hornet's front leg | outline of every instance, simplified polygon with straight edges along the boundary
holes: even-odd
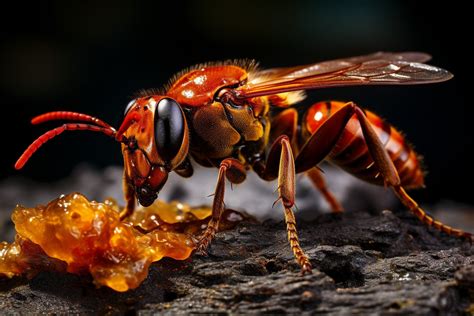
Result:
[[[285,218],[287,229],[288,239],[295,258],[302,269],[302,273],[311,272],[312,267],[307,255],[304,252],[300,245],[297,233],[295,216],[292,210],[295,202],[295,166],[293,154],[288,136],[282,135],[276,139],[270,150],[265,165],[260,162],[254,165],[254,169],[263,179],[272,180],[278,176],[278,184],[279,200],[281,199],[284,209]]]
[[[227,178],[231,183],[238,184],[243,182],[246,177],[246,171],[244,166],[236,159],[229,158],[223,160],[220,164],[219,169],[218,178],[214,195],[212,210],[212,216],[205,231],[202,236],[197,245],[197,251],[204,254],[215,235],[218,229],[219,224],[224,208],[225,178]]]
[[[126,219],[133,214],[136,204],[136,199],[134,190],[132,186],[130,185],[128,180],[125,174],[124,173],[122,185],[123,183],[123,187],[124,197],[126,204],[125,208],[120,214],[120,220],[124,220]]]

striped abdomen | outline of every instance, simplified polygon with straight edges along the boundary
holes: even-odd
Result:
[[[327,159],[357,177],[371,183],[383,185],[383,180],[375,166],[371,157],[364,139],[360,125],[355,115],[350,120],[347,125],[336,145],[329,155]],[[405,140],[401,133],[388,123],[375,114],[369,111],[365,111],[368,119],[387,150],[399,174],[403,186],[407,188],[417,188],[423,186],[424,182],[424,176],[420,161],[418,156],[412,148]],[[341,108],[345,103],[341,102],[330,101],[315,103],[307,112],[303,122],[306,133],[305,139],[311,134],[330,116]]]

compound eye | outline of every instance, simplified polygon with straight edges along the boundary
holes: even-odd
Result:
[[[178,153],[183,143],[185,128],[185,118],[180,106],[176,101],[168,98],[163,98],[156,107],[154,116],[155,124],[155,141],[159,155],[166,161],[171,161]]]
[[[124,112],[124,116],[127,115],[127,114],[133,105],[135,104],[136,100],[137,99],[134,99],[130,101],[127,105]]]

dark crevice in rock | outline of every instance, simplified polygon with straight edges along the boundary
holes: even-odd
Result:
[[[269,259],[265,264],[265,267],[268,273],[275,273],[281,271],[285,268],[285,263],[278,260],[273,259]]]
[[[169,290],[165,290],[163,294],[163,301],[166,302],[171,302],[177,299],[178,297],[178,293]]]
[[[133,309],[126,310],[124,314],[124,316],[133,316],[137,315],[137,311],[136,310],[132,308]]]
[[[353,268],[351,265],[346,263],[347,264],[340,264],[332,269],[328,269],[320,268],[321,271],[325,273],[335,281],[336,287],[341,288],[358,287],[363,286],[364,282],[364,278],[362,273],[358,270]]]

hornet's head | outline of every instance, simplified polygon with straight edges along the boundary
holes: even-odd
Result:
[[[48,141],[66,131],[84,130],[102,133],[122,143],[122,152],[124,157],[125,173],[125,180],[128,186],[132,186],[141,205],[148,206],[153,203],[168,177],[168,173],[178,167],[185,159],[188,153],[189,141],[187,122],[181,106],[174,100],[168,97],[154,95],[140,98],[133,100],[127,105],[123,122],[118,131],[105,122],[95,117],[81,113],[64,111],[51,112],[40,115],[32,119],[32,124],[38,124],[49,121],[62,120],[73,121],[48,131],[39,137],[28,147],[15,164],[15,169],[21,169],[35,152]]]
[[[174,100],[168,97],[158,96],[152,96],[132,100],[125,109],[125,117],[121,126],[116,135],[117,140],[122,141],[122,151],[124,159],[125,177],[128,185],[132,186],[140,204],[144,206],[150,206],[157,197],[159,192],[166,182],[168,177],[168,173],[180,165],[188,154],[189,143],[188,128],[184,113],[180,105]]]

